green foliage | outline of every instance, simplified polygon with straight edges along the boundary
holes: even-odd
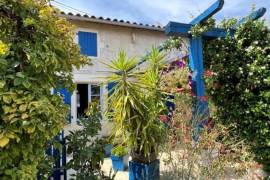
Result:
[[[205,42],[204,57],[207,68],[214,72],[214,76],[207,80],[208,93],[211,97],[217,109],[217,118],[227,125],[235,124],[236,126],[233,135],[239,135],[247,139],[256,155],[257,161],[264,164],[266,168],[270,169],[270,95],[269,91],[270,87],[270,33],[266,26],[264,21],[249,21],[238,27],[233,38],[228,37],[224,39],[219,39]],[[233,25],[237,21],[233,20],[223,21],[222,26],[227,28]]]
[[[131,153],[136,153],[144,157],[146,162],[152,161],[149,158],[153,153],[156,157],[159,151],[159,147],[163,144],[165,137],[165,129],[159,118],[159,116],[165,108],[162,98],[162,93],[159,88],[160,80],[160,74],[159,69],[163,66],[164,54],[159,53],[157,49],[153,48],[150,54],[146,59],[147,68],[143,71],[127,71],[132,67],[134,67],[138,63],[137,59],[133,58],[128,59],[124,52],[120,52],[117,58],[111,62],[108,66],[116,72],[110,77],[109,81],[116,83],[109,98],[108,115],[114,122],[114,128],[113,132],[117,138],[123,139],[129,149],[131,149]],[[130,155],[134,158],[136,155]]]
[[[179,37],[171,37],[165,41],[162,45],[162,49],[163,47],[164,49],[165,50],[179,49],[177,50],[182,49],[183,44],[184,46],[183,39]]]
[[[72,73],[73,67],[77,67],[86,62],[85,58],[81,57],[79,49],[73,40],[74,35],[72,26],[63,18],[59,18],[56,10],[49,6],[47,0],[2,0],[0,3],[0,179],[36,179],[37,167],[44,157],[44,153],[47,142],[57,135],[64,125],[67,115],[68,107],[64,105],[63,101],[58,95],[51,95],[51,89],[60,86],[72,90]]]
[[[192,27],[190,33],[193,35],[191,36],[197,37],[201,36],[203,33],[208,31],[214,27],[215,25],[215,19],[211,18],[209,19],[205,22],[201,24],[197,24],[193,26]]]
[[[121,145],[118,145],[112,149],[111,153],[116,156],[121,157],[122,157],[128,154],[128,149],[125,147]]]
[[[87,179],[95,180],[99,180],[114,179],[105,175],[101,169],[101,164],[103,163],[105,155],[104,147],[105,145],[105,141],[98,137],[98,133],[101,129],[101,124],[102,116],[98,107],[98,103],[94,103],[89,105],[89,107],[85,117],[81,118],[78,122],[82,129],[74,131],[70,131],[70,134],[66,137],[67,143],[67,153],[74,157],[68,162],[67,167],[69,169],[73,169],[77,172],[73,175],[76,179],[83,180],[89,180]]]

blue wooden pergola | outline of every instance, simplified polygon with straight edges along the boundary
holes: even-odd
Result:
[[[198,24],[201,24],[205,22],[211,17],[223,8],[224,2],[226,0],[218,0],[211,5],[211,6],[198,16],[191,21],[190,23],[170,22],[166,25],[165,29],[165,33],[167,36],[180,37],[184,37],[189,39],[189,67],[192,73],[192,91],[196,98],[197,96],[194,106],[194,113],[198,115],[199,114],[203,114],[206,120],[209,115],[208,104],[204,97],[205,97],[205,87],[203,79],[204,70],[203,61],[203,40],[207,39],[208,40],[219,38],[225,38],[228,34],[233,37],[236,27],[250,20],[254,21],[262,17],[266,13],[266,8],[263,7],[253,12],[247,16],[238,21],[236,25],[232,27],[229,32],[225,29],[219,28],[213,28],[208,31],[203,33],[200,37],[193,37],[190,31],[192,27]],[[145,62],[146,58],[148,55],[147,53],[142,60],[137,64],[137,66]],[[164,50],[163,44],[157,48],[160,51]],[[129,69],[131,70],[135,68],[136,66]]]
[[[261,8],[253,12],[248,16],[242,19],[238,22],[236,26],[231,27],[230,31],[224,29],[218,28],[213,28],[207,32],[205,32],[199,37],[193,37],[190,32],[191,28],[195,25],[203,23],[206,21],[216,13],[221,10],[224,4],[224,0],[217,0],[216,2],[189,23],[188,24],[176,22],[169,22],[166,27],[165,30],[166,35],[171,36],[179,36],[188,38],[190,43],[189,50],[189,67],[192,73],[192,91],[195,96],[197,100],[195,105],[198,112],[194,112],[200,114],[202,113],[208,116],[209,112],[207,103],[205,99],[205,87],[203,79],[204,70],[203,61],[203,40],[206,39],[225,38],[228,34],[233,36],[236,27],[237,26],[249,20],[256,20],[263,16],[266,12],[266,8]]]

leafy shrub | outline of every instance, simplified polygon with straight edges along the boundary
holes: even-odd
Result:
[[[247,140],[252,147],[253,152],[255,152],[257,161],[264,164],[266,169],[270,170],[270,95],[270,33],[264,21],[249,21],[237,27],[235,35],[231,38],[229,37],[205,42],[204,57],[206,64],[206,68],[213,72],[214,76],[206,79],[208,89],[208,93],[217,109],[217,119],[227,126],[237,125],[231,136],[238,135]],[[223,21],[221,26],[227,28],[232,26],[237,20]]]
[[[51,88],[55,88],[59,86],[72,90],[72,70],[86,62],[85,58],[81,57],[79,49],[73,40],[74,35],[73,28],[65,19],[59,17],[57,11],[48,5],[48,1],[44,0],[2,0],[0,3],[0,102],[0,179],[35,179],[37,172],[37,166],[43,160],[46,145],[64,126],[67,115],[68,108],[64,105],[63,101],[59,96],[51,94]]]
[[[121,145],[118,145],[112,149],[112,154],[119,157],[122,157],[128,154],[128,149],[125,147]]]
[[[102,116],[98,107],[98,103],[92,103],[89,107],[85,117],[80,119],[78,122],[82,129],[74,131],[70,131],[70,134],[66,137],[67,143],[67,154],[72,155],[72,159],[68,162],[67,167],[69,169],[73,169],[77,172],[72,175],[76,179],[85,180],[92,179],[90,180],[109,179],[114,179],[109,176],[105,176],[102,170],[101,171],[101,166],[104,160],[105,154],[104,146],[106,142],[101,138],[98,137],[98,133],[101,129],[101,124]]]

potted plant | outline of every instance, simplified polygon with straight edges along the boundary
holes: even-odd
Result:
[[[112,166],[115,171],[124,171],[128,166],[128,160],[129,156],[128,153],[128,149],[125,147],[121,145],[117,145],[119,146],[114,147],[111,152],[111,154]]]
[[[164,60],[165,54],[160,54],[156,48],[152,48],[151,53],[145,58],[147,66],[144,70],[139,70],[134,68],[138,63],[137,59],[133,58],[127,58],[126,54],[123,51],[119,53],[118,57],[108,65],[114,72],[109,79],[109,82],[115,82],[109,93],[107,115],[113,121],[114,127],[112,133],[117,136],[121,136],[128,148],[131,149],[131,153],[132,161],[129,162],[129,179],[159,179],[159,162],[158,157],[160,146],[164,143],[165,137],[165,128],[159,117],[167,107],[164,104],[164,94],[160,91],[161,75],[160,69],[162,69],[164,65]]]

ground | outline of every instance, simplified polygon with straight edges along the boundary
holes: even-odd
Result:
[[[228,172],[226,180],[261,180],[260,176],[262,176],[266,177],[267,176],[263,173],[261,169],[250,169],[248,174],[242,178],[236,178],[231,174],[232,170],[230,169]],[[106,158],[102,166],[102,170],[109,174],[110,170],[112,167],[112,162],[110,158]],[[128,180],[128,170],[124,171],[121,171],[117,172],[115,180]],[[161,159],[160,163],[161,179],[162,180],[167,180],[163,175],[163,173],[166,168],[162,160],[164,156],[164,155],[159,159]]]
[[[260,169],[256,168],[254,169],[250,169],[248,174],[242,178],[236,178],[230,173],[234,170],[228,169],[228,172],[226,180],[259,180],[264,179],[259,177],[262,176],[267,177],[267,175]],[[112,162],[110,157],[104,159],[104,162],[102,166],[102,170],[107,174],[109,174],[109,173],[112,168]],[[117,172],[115,179],[116,180],[128,180],[128,170],[124,170],[126,171],[121,171]],[[164,164],[162,160],[165,156],[166,155],[163,155],[159,158],[161,159],[160,164],[160,166],[161,180],[168,180],[163,176],[165,169],[166,171],[166,167]],[[68,179],[70,179],[69,176],[70,178],[69,174],[74,173],[74,171],[69,170],[68,173]],[[270,177],[269,175],[268,177]]]

